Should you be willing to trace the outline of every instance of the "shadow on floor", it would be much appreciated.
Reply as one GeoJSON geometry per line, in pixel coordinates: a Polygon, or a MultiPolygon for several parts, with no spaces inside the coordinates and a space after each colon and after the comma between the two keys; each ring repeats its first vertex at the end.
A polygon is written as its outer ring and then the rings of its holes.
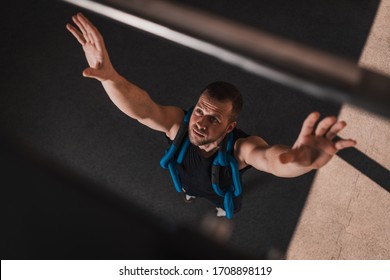
{"type": "Polygon", "coordinates": [[[390,171],[374,160],[366,155],[358,149],[354,148],[350,148],[348,149],[342,150],[338,152],[338,156],[361,172],[363,174],[372,180],[377,184],[389,192],[390,192],[390,171]]]}

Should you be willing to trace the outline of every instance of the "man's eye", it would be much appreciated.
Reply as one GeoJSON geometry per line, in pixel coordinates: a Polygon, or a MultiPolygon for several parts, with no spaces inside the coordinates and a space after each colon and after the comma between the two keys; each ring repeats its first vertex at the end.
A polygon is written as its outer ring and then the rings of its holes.
{"type": "Polygon", "coordinates": [[[196,109],[195,111],[198,115],[202,115],[202,111],[200,109],[196,109]]]}
{"type": "Polygon", "coordinates": [[[213,123],[219,123],[218,119],[214,117],[210,117],[210,121],[213,123]]]}

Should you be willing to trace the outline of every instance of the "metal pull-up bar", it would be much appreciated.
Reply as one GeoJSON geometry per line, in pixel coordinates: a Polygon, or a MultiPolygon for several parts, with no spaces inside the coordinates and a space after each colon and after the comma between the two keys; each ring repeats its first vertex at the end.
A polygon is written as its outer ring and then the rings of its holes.
{"type": "Polygon", "coordinates": [[[252,73],[298,90],[309,95],[343,104],[349,103],[374,113],[390,118],[390,77],[362,68],[349,60],[290,41],[242,24],[201,10],[195,9],[165,1],[153,0],[62,0],[67,2],[169,40],[215,57],[252,73]]]}

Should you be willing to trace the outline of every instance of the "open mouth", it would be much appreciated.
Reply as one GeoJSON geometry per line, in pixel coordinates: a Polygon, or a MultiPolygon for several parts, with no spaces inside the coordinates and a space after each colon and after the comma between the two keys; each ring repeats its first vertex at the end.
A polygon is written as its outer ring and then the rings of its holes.
{"type": "Polygon", "coordinates": [[[201,133],[194,129],[192,129],[193,132],[196,136],[201,137],[205,137],[205,135],[201,134],[201,133]]]}

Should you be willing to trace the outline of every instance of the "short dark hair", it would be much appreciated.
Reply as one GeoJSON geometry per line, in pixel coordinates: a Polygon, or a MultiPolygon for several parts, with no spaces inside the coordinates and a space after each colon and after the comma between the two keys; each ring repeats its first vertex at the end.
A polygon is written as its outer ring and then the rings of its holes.
{"type": "Polygon", "coordinates": [[[207,93],[209,97],[210,97],[219,101],[224,101],[228,100],[232,102],[232,114],[231,119],[236,120],[243,107],[243,99],[241,94],[239,90],[232,84],[227,82],[221,81],[216,81],[207,85],[201,92],[201,94],[207,93]]]}

